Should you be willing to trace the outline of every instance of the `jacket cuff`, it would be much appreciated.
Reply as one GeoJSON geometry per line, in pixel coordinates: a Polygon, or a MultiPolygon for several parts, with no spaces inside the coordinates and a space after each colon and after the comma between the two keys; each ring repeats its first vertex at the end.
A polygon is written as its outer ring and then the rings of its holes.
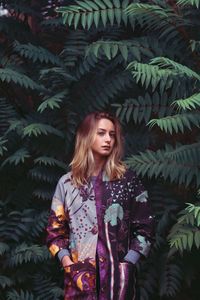
{"type": "Polygon", "coordinates": [[[137,235],[136,238],[133,239],[131,243],[131,250],[134,250],[138,252],[146,257],[147,257],[150,250],[151,244],[145,237],[141,235],[137,235]]]}
{"type": "Polygon", "coordinates": [[[57,256],[59,259],[61,263],[63,257],[66,256],[70,256],[70,254],[68,250],[66,249],[61,249],[57,254],[57,256]]]}
{"type": "Polygon", "coordinates": [[[134,264],[136,264],[140,257],[141,256],[139,252],[138,254],[138,252],[133,250],[129,250],[125,257],[124,258],[125,261],[130,262],[134,264]]]}

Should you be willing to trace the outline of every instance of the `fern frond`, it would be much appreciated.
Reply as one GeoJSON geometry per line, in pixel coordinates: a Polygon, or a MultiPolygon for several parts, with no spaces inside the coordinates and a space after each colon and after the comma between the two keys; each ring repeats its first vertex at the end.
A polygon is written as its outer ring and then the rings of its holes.
{"type": "Polygon", "coordinates": [[[7,134],[12,131],[16,131],[18,133],[22,134],[24,126],[26,125],[26,121],[23,119],[17,120],[19,119],[13,119],[15,120],[10,120],[9,123],[10,124],[5,134],[7,134]]]}
{"type": "Polygon", "coordinates": [[[25,291],[21,289],[19,292],[13,289],[13,290],[7,292],[7,296],[6,300],[39,300],[39,298],[34,295],[34,294],[29,291],[25,291]]]}
{"type": "MultiPolygon", "coordinates": [[[[190,213],[194,214],[194,218],[195,218],[197,222],[197,226],[200,226],[200,206],[192,204],[193,203],[186,203],[188,206],[184,209],[190,213]]],[[[189,225],[190,222],[187,217],[185,218],[185,217],[182,219],[180,219],[180,222],[184,219],[186,219],[186,221],[189,225]]]]}
{"type": "Polygon", "coordinates": [[[15,165],[15,166],[21,163],[24,163],[26,159],[30,157],[30,155],[27,149],[23,148],[22,148],[18,150],[13,154],[6,159],[5,159],[1,165],[1,167],[5,166],[6,164],[15,165]]]}
{"type": "Polygon", "coordinates": [[[186,129],[192,130],[192,125],[199,127],[200,125],[200,116],[198,112],[194,112],[196,113],[189,113],[177,114],[172,116],[168,116],[163,118],[157,119],[153,119],[149,121],[147,125],[151,126],[149,127],[151,128],[156,125],[163,131],[164,131],[171,134],[175,131],[176,133],[181,132],[183,133],[185,130],[186,129]]]}
{"type": "Polygon", "coordinates": [[[116,114],[120,119],[122,122],[125,118],[128,123],[132,120],[136,123],[140,123],[144,120],[146,124],[150,119],[152,114],[155,114],[161,117],[172,114],[173,110],[173,109],[170,105],[170,101],[168,98],[167,94],[165,93],[161,96],[156,92],[152,95],[148,94],[150,93],[145,93],[144,97],[139,96],[138,99],[126,99],[123,104],[113,104],[112,106],[116,107],[117,109],[116,114]]]}
{"type": "Polygon", "coordinates": [[[1,137],[0,138],[0,156],[3,156],[5,151],[7,151],[8,150],[6,146],[5,146],[8,140],[6,140],[1,137]]]}
{"type": "Polygon", "coordinates": [[[196,6],[198,9],[200,6],[200,0],[178,0],[177,3],[177,5],[183,6],[187,6],[191,5],[192,6],[196,6]]]}
{"type": "Polygon", "coordinates": [[[13,211],[7,214],[5,218],[3,218],[0,222],[0,237],[4,238],[5,239],[13,240],[18,242],[20,238],[27,235],[27,234],[30,230],[31,225],[34,224],[34,220],[31,216],[34,210],[28,209],[21,212],[19,211],[13,211]]]}
{"type": "Polygon", "coordinates": [[[46,124],[38,123],[32,123],[24,128],[23,132],[24,136],[36,136],[43,135],[54,134],[62,138],[64,138],[64,135],[60,130],[56,129],[50,125],[46,124]]]}
{"type": "Polygon", "coordinates": [[[76,79],[71,75],[63,68],[59,67],[51,67],[53,68],[43,69],[40,71],[40,75],[39,79],[41,79],[45,80],[45,79],[49,81],[49,75],[54,74],[55,74],[55,75],[67,80],[68,81],[75,81],[76,79]]]}
{"type": "Polygon", "coordinates": [[[84,55],[85,54],[85,50],[88,45],[88,35],[85,31],[81,30],[70,30],[68,34],[67,41],[66,39],[64,47],[60,55],[61,57],[64,62],[64,64],[67,68],[71,68],[73,72],[73,67],[74,67],[79,63],[83,60],[82,59],[80,60],[84,55]],[[77,40],[79,41],[77,45],[77,40]]]}
{"type": "Polygon", "coordinates": [[[160,88],[162,91],[170,88],[173,86],[177,85],[176,79],[181,81],[183,76],[188,77],[191,79],[195,79],[200,80],[200,76],[195,72],[189,68],[176,62],[164,57],[157,57],[153,59],[152,58],[149,64],[139,63],[135,61],[131,62],[127,67],[127,71],[129,69],[138,84],[139,80],[143,86],[147,89],[151,83],[153,92],[155,90],[158,84],[160,84],[160,88]]]}
{"type": "Polygon", "coordinates": [[[43,166],[37,166],[39,167],[35,167],[29,170],[29,176],[37,182],[44,182],[48,183],[53,184],[59,179],[60,174],[61,173],[57,171],[56,173],[55,168],[53,169],[52,167],[52,170],[43,166]]]}
{"type": "Polygon", "coordinates": [[[194,40],[190,40],[190,45],[192,52],[197,51],[198,52],[200,48],[200,41],[194,40]]]}
{"type": "Polygon", "coordinates": [[[9,83],[12,82],[21,86],[27,89],[37,90],[42,91],[46,91],[44,87],[43,86],[38,84],[35,82],[30,78],[24,74],[20,73],[8,68],[0,68],[0,80],[3,82],[9,83]]]}
{"type": "Polygon", "coordinates": [[[48,50],[42,47],[38,46],[38,47],[30,43],[26,44],[20,44],[19,42],[15,41],[13,47],[14,45],[14,51],[15,51],[21,55],[21,56],[29,59],[33,61],[34,64],[36,61],[40,61],[42,63],[50,63],[62,66],[63,63],[62,62],[57,55],[55,55],[48,50]]]}
{"type": "Polygon", "coordinates": [[[154,65],[158,66],[158,67],[163,69],[172,70],[178,74],[182,75],[183,74],[190,78],[194,78],[200,81],[200,75],[188,67],[172,60],[166,57],[158,57],[151,59],[150,64],[150,65],[154,65]]]}
{"type": "Polygon", "coordinates": [[[89,111],[91,111],[95,109],[98,110],[105,108],[106,105],[110,103],[111,105],[112,101],[116,101],[116,96],[121,92],[127,90],[127,88],[132,86],[133,82],[133,81],[129,73],[120,71],[119,73],[111,74],[107,77],[103,76],[102,77],[97,76],[93,82],[93,84],[89,87],[83,91],[81,99],[80,108],[80,112],[82,108],[82,110],[85,111],[85,107],[88,107],[89,111]],[[82,104],[84,100],[85,105],[82,105],[82,104]]]}
{"type": "Polygon", "coordinates": [[[174,70],[166,69],[161,69],[156,65],[147,64],[141,63],[134,61],[129,64],[126,69],[130,71],[138,84],[139,80],[143,86],[147,89],[151,83],[152,89],[154,91],[159,83],[160,84],[162,85],[162,90],[166,89],[167,88],[171,88],[174,82],[170,79],[178,74],[174,70]]]}
{"type": "Polygon", "coordinates": [[[40,274],[36,274],[33,278],[34,288],[34,292],[39,298],[40,299],[47,299],[51,300],[56,299],[60,299],[61,295],[63,298],[64,294],[64,290],[57,286],[55,282],[51,282],[53,281],[51,279],[40,274]]]}
{"type": "Polygon", "coordinates": [[[54,158],[45,156],[41,156],[34,160],[35,165],[36,164],[38,163],[39,165],[52,166],[57,166],[65,170],[66,170],[67,166],[67,165],[60,161],[54,158]]]}
{"type": "Polygon", "coordinates": [[[68,24],[69,26],[73,25],[75,29],[80,25],[85,29],[89,29],[94,23],[97,28],[101,20],[104,27],[108,24],[112,25],[117,22],[118,26],[123,22],[126,25],[129,18],[130,23],[133,23],[132,17],[128,18],[124,11],[125,7],[126,8],[130,1],[128,0],[118,1],[120,0],[111,0],[107,1],[103,0],[95,0],[93,1],[87,0],[83,1],[74,1],[78,4],[74,5],[70,5],[65,7],[59,7],[56,11],[62,14],[64,24],[68,24]]]}
{"type": "Polygon", "coordinates": [[[198,250],[200,247],[200,232],[199,228],[200,224],[200,206],[189,203],[187,203],[187,207],[179,213],[180,217],[177,219],[177,223],[175,223],[171,229],[169,234],[168,236],[168,240],[171,248],[175,248],[177,250],[181,253],[185,250],[190,251],[194,245],[198,250]]]}
{"type": "Polygon", "coordinates": [[[180,184],[184,183],[187,187],[191,182],[195,181],[197,188],[200,184],[200,180],[199,165],[198,163],[188,164],[187,160],[182,159],[182,162],[177,162],[173,159],[167,157],[167,153],[173,149],[171,148],[164,150],[159,150],[155,152],[148,150],[146,152],[142,152],[138,155],[134,155],[129,157],[126,161],[127,165],[133,168],[138,174],[138,175],[158,178],[159,176],[165,180],[169,179],[171,183],[174,182],[180,184]]]}
{"type": "Polygon", "coordinates": [[[130,4],[126,9],[125,12],[128,16],[132,16],[143,28],[147,29],[152,32],[156,31],[159,39],[164,39],[167,43],[175,39],[177,44],[181,39],[179,28],[181,26],[187,26],[192,23],[186,17],[182,17],[182,15],[175,12],[175,11],[168,3],[157,1],[157,3],[150,4],[134,3],[130,4]]]}
{"type": "Polygon", "coordinates": [[[39,188],[38,188],[33,191],[33,195],[37,197],[38,199],[47,200],[51,200],[52,198],[53,190],[52,192],[49,188],[43,187],[39,188]]]}
{"type": "Polygon", "coordinates": [[[0,275],[0,285],[4,290],[5,287],[9,287],[13,285],[14,284],[13,280],[6,276],[2,275],[0,275]]]}
{"type": "Polygon", "coordinates": [[[109,60],[113,59],[118,53],[119,51],[126,62],[128,58],[128,50],[129,52],[128,46],[128,42],[125,41],[123,42],[102,41],[97,41],[88,46],[86,50],[86,54],[84,55],[88,56],[91,53],[93,53],[97,58],[99,53],[103,52],[109,60]]]}
{"type": "Polygon", "coordinates": [[[42,113],[45,109],[49,108],[52,109],[52,110],[56,108],[60,108],[60,104],[58,104],[62,102],[64,97],[66,97],[66,95],[68,92],[68,90],[63,90],[65,91],[60,92],[53,96],[43,101],[39,106],[37,110],[38,112],[42,113]]]}
{"type": "MultiPolygon", "coordinates": [[[[37,211],[32,209],[25,209],[25,210],[21,212],[17,211],[13,211],[9,213],[7,218],[2,219],[0,223],[2,228],[0,230],[0,237],[2,237],[6,238],[8,235],[9,239],[16,241],[20,240],[19,239],[19,238],[26,237],[27,239],[27,235],[36,237],[39,236],[44,229],[47,223],[48,213],[47,211],[44,211],[37,213],[37,211]]],[[[8,245],[4,243],[0,243],[0,255],[2,255],[10,250],[8,245]]]]}
{"type": "Polygon", "coordinates": [[[11,119],[16,118],[17,116],[16,112],[14,108],[9,101],[5,98],[0,98],[0,135],[3,135],[8,127],[8,120],[11,119]]]}
{"type": "Polygon", "coordinates": [[[44,246],[34,245],[34,244],[29,246],[25,243],[22,243],[13,250],[11,251],[11,255],[8,261],[9,266],[12,267],[19,265],[23,264],[21,263],[26,263],[31,262],[38,263],[47,259],[46,257],[46,253],[44,257],[44,251],[46,252],[46,247],[44,248],[44,246]]]}
{"type": "MultiPolygon", "coordinates": [[[[156,21],[160,23],[160,20],[164,19],[170,16],[169,13],[173,11],[169,9],[167,10],[160,6],[152,4],[133,3],[132,2],[125,10],[125,13],[126,11],[127,15],[140,16],[141,20],[143,17],[143,20],[147,20],[151,18],[152,21],[156,21]],[[149,18],[146,17],[148,16],[149,18]]],[[[174,15],[173,13],[172,15],[174,15]]]]}
{"type": "MultiPolygon", "coordinates": [[[[38,237],[44,232],[47,225],[47,222],[49,214],[47,211],[43,211],[43,212],[37,214],[34,219],[34,226],[32,226],[32,229],[30,233],[32,237],[38,237]]],[[[48,249],[46,249],[46,257],[45,254],[45,249],[44,249],[43,256],[47,258],[50,257],[49,254],[48,249]]]]}
{"type": "Polygon", "coordinates": [[[169,151],[166,155],[166,157],[176,161],[176,162],[180,163],[187,160],[188,164],[196,164],[198,165],[200,154],[200,142],[197,143],[195,143],[188,145],[182,145],[178,146],[173,150],[169,151]]]}
{"type": "Polygon", "coordinates": [[[124,60],[127,61],[128,59],[128,55],[130,55],[135,58],[135,59],[140,61],[141,59],[141,54],[145,54],[143,55],[150,57],[148,58],[152,58],[153,54],[150,48],[148,52],[143,46],[141,42],[141,44],[133,40],[125,40],[123,41],[100,41],[94,42],[87,47],[85,55],[87,56],[93,54],[97,57],[102,54],[105,54],[108,59],[110,60],[117,56],[120,53],[124,60]]]}
{"type": "Polygon", "coordinates": [[[151,262],[148,258],[149,264],[139,265],[138,280],[138,287],[141,300],[142,299],[146,300],[150,300],[152,296],[153,293],[157,287],[157,271],[151,262]]]}
{"type": "Polygon", "coordinates": [[[75,75],[78,81],[83,75],[89,74],[88,73],[93,71],[94,70],[95,70],[98,65],[99,61],[97,57],[94,55],[88,55],[78,64],[77,65],[75,71],[75,75]]]}
{"type": "Polygon", "coordinates": [[[161,272],[160,285],[160,289],[159,293],[161,297],[174,297],[180,291],[182,278],[183,278],[183,273],[180,267],[177,265],[173,263],[166,263],[165,267],[162,273],[161,272]]]}
{"type": "Polygon", "coordinates": [[[190,110],[198,108],[200,105],[200,93],[196,93],[189,97],[188,98],[175,100],[176,101],[172,102],[172,106],[177,107],[180,111],[180,109],[185,110],[190,110]]]}
{"type": "Polygon", "coordinates": [[[9,245],[3,242],[0,242],[0,256],[9,251],[10,248],[9,245]]]}

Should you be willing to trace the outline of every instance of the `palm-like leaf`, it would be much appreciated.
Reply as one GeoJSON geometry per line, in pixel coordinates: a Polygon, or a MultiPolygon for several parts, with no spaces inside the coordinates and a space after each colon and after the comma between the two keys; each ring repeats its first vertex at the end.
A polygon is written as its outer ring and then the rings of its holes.
{"type": "Polygon", "coordinates": [[[188,98],[175,100],[172,104],[173,106],[178,108],[180,111],[180,109],[185,110],[190,110],[198,108],[200,105],[200,93],[196,93],[191,96],[189,97],[188,98]]]}
{"type": "Polygon", "coordinates": [[[2,165],[2,167],[9,163],[9,164],[13,165],[12,164],[16,165],[14,166],[18,165],[20,163],[24,163],[26,159],[30,157],[30,155],[27,150],[28,149],[22,148],[18,150],[13,154],[11,155],[2,163],[1,167],[2,165]]]}
{"type": "Polygon", "coordinates": [[[142,41],[139,44],[137,40],[135,41],[130,41],[123,40],[125,41],[114,41],[116,42],[110,41],[98,41],[93,43],[87,47],[86,52],[86,56],[90,55],[88,54],[93,54],[97,57],[102,54],[105,54],[108,59],[110,60],[117,56],[118,54],[122,55],[123,59],[126,61],[128,60],[128,56],[131,55],[132,58],[134,58],[139,61],[141,60],[141,55],[144,55],[150,57],[148,58],[152,58],[153,54],[150,48],[148,51],[143,44],[142,41]]]}
{"type": "Polygon", "coordinates": [[[172,132],[177,132],[175,133],[182,132],[182,133],[187,129],[192,130],[192,125],[199,127],[200,125],[200,116],[198,112],[194,112],[196,113],[189,113],[177,114],[172,116],[168,116],[163,118],[157,119],[153,119],[149,121],[148,125],[151,127],[155,126],[156,125],[162,130],[168,133],[172,134],[172,132]]]}
{"type": "Polygon", "coordinates": [[[32,80],[32,79],[25,75],[8,68],[1,68],[0,71],[0,79],[3,83],[4,82],[10,83],[11,82],[16,84],[27,89],[37,90],[41,91],[45,91],[45,90],[43,86],[38,84],[32,80]]]}
{"type": "MultiPolygon", "coordinates": [[[[83,1],[76,1],[76,5],[71,5],[57,9],[57,12],[62,13],[64,23],[69,25],[69,26],[73,25],[75,30],[80,23],[83,28],[91,29],[90,28],[94,23],[97,28],[100,22],[100,20],[105,27],[108,23],[109,24],[113,25],[115,21],[119,26],[123,22],[126,26],[127,22],[127,16],[124,11],[130,1],[125,0],[121,1],[117,0],[108,0],[110,1],[102,0],[95,0],[93,1],[87,0],[83,1]]],[[[134,27],[134,22],[130,16],[129,20],[134,27]]]]}
{"type": "Polygon", "coordinates": [[[24,128],[23,132],[24,136],[34,136],[43,135],[54,134],[62,138],[64,137],[63,133],[59,130],[52,127],[51,125],[38,123],[32,123],[24,128]]]}
{"type": "Polygon", "coordinates": [[[168,236],[169,243],[171,248],[174,248],[182,253],[184,250],[191,251],[192,247],[195,246],[198,250],[200,247],[200,232],[199,228],[200,224],[200,206],[189,203],[187,203],[187,207],[179,213],[180,217],[178,219],[177,223],[175,223],[170,232],[168,236]]]}
{"type": "Polygon", "coordinates": [[[200,0],[178,0],[177,3],[177,4],[182,6],[183,4],[183,6],[188,5],[186,6],[190,5],[193,5],[197,7],[198,9],[200,5],[200,0]]]}
{"type": "Polygon", "coordinates": [[[58,56],[54,55],[49,51],[48,50],[41,47],[37,47],[31,44],[32,43],[26,44],[20,44],[19,42],[15,42],[14,45],[14,51],[15,51],[26,58],[30,59],[35,63],[37,60],[41,62],[42,63],[50,63],[63,66],[62,65],[62,61],[59,58],[58,56]]]}
{"type": "Polygon", "coordinates": [[[179,184],[183,184],[183,183],[187,186],[193,182],[195,182],[198,187],[200,183],[199,161],[198,156],[198,149],[193,160],[188,165],[187,157],[182,153],[182,159],[180,159],[181,154],[177,160],[177,161],[173,159],[173,156],[170,157],[172,149],[168,146],[166,150],[150,151],[148,150],[145,152],[140,153],[140,155],[134,155],[127,159],[126,161],[129,166],[134,168],[139,175],[146,175],[150,178],[154,177],[158,178],[162,178],[166,180],[168,179],[172,182],[175,182],[179,184]]]}
{"type": "Polygon", "coordinates": [[[162,118],[163,117],[172,113],[173,109],[170,105],[170,101],[168,98],[166,93],[162,95],[162,98],[156,91],[155,93],[151,95],[147,92],[144,97],[139,96],[138,99],[126,99],[124,103],[122,104],[113,104],[113,106],[117,108],[116,114],[120,119],[121,121],[126,120],[126,122],[130,122],[130,120],[132,120],[136,123],[142,123],[144,120],[146,124],[150,121],[150,117],[154,114],[158,114],[158,116],[162,118]]]}

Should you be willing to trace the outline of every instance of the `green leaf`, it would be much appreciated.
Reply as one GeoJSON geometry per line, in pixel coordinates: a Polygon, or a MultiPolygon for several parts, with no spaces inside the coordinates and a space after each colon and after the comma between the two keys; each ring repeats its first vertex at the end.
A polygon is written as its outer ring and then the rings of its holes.
{"type": "Polygon", "coordinates": [[[121,9],[115,8],[114,10],[115,16],[118,26],[120,26],[121,22],[122,14],[121,9]]]}
{"type": "Polygon", "coordinates": [[[61,131],[54,128],[50,125],[39,123],[32,123],[24,128],[23,132],[24,136],[34,136],[43,135],[54,134],[62,138],[64,138],[64,136],[62,132],[61,131]]]}
{"type": "Polygon", "coordinates": [[[81,15],[82,14],[79,13],[75,14],[74,21],[74,28],[76,29],[78,25],[81,15]]]}
{"type": "Polygon", "coordinates": [[[108,18],[107,11],[103,10],[101,10],[101,16],[102,22],[105,28],[107,21],[107,16],[108,18]]]}
{"type": "Polygon", "coordinates": [[[40,104],[37,110],[37,111],[41,113],[48,108],[53,110],[57,108],[60,108],[60,102],[61,104],[66,95],[68,91],[69,90],[65,90],[61,92],[60,92],[57,94],[47,99],[40,104]]]}
{"type": "Polygon", "coordinates": [[[110,61],[111,58],[111,49],[109,44],[105,43],[104,44],[103,42],[102,47],[106,56],[110,61]]]}
{"type": "Polygon", "coordinates": [[[100,11],[95,11],[94,14],[94,22],[97,29],[98,27],[100,16],[100,11]]]}
{"type": "Polygon", "coordinates": [[[8,68],[1,68],[0,71],[0,79],[3,83],[5,80],[8,84],[11,80],[12,81],[16,84],[27,89],[37,90],[44,91],[45,89],[43,86],[36,83],[30,78],[27,76],[21,73],[20,73],[8,68]]]}
{"type": "Polygon", "coordinates": [[[107,14],[108,14],[108,18],[110,22],[110,23],[113,27],[114,21],[114,16],[115,18],[114,11],[113,9],[108,9],[107,14]]]}
{"type": "Polygon", "coordinates": [[[26,148],[22,148],[18,150],[13,154],[6,159],[4,161],[1,166],[2,167],[6,165],[7,164],[15,165],[15,166],[21,163],[24,163],[26,159],[30,157],[30,155],[26,148]]]}
{"type": "Polygon", "coordinates": [[[128,57],[128,50],[126,45],[119,45],[119,49],[125,61],[127,61],[128,57]]]}
{"type": "Polygon", "coordinates": [[[195,246],[196,244],[197,249],[199,249],[200,247],[200,231],[195,231],[194,236],[195,246]]]}
{"type": "Polygon", "coordinates": [[[94,14],[92,13],[88,13],[87,20],[87,27],[89,30],[93,22],[94,14]]]}
{"type": "Polygon", "coordinates": [[[12,287],[10,286],[14,285],[14,281],[8,277],[3,275],[0,275],[0,286],[4,289],[7,287],[12,287]]]}
{"type": "Polygon", "coordinates": [[[66,164],[54,158],[45,156],[41,156],[34,160],[34,163],[37,164],[48,166],[48,165],[51,166],[56,166],[60,167],[65,170],[66,170],[67,166],[66,164]]]}

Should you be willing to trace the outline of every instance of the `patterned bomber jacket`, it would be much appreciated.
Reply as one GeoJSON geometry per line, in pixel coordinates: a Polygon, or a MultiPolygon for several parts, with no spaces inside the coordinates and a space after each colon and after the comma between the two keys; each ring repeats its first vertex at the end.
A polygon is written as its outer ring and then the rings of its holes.
{"type": "MultiPolygon", "coordinates": [[[[97,255],[98,257],[98,270],[99,284],[98,299],[106,300],[110,299],[117,300],[134,299],[134,282],[132,277],[131,291],[127,284],[130,284],[130,280],[126,277],[130,275],[124,266],[126,265],[124,258],[131,258],[132,253],[138,253],[142,256],[147,256],[150,249],[153,236],[153,219],[148,199],[147,192],[133,170],[127,170],[122,179],[110,181],[104,172],[99,175],[95,181],[91,179],[83,186],[79,188],[75,187],[72,183],[72,176],[70,172],[61,177],[57,185],[52,202],[51,211],[47,228],[47,244],[53,256],[63,253],[63,255],[70,255],[75,264],[79,262],[89,261],[96,269],[97,255]],[[110,282],[108,285],[108,278],[110,278],[110,282]]],[[[96,281],[90,281],[91,288],[85,290],[83,281],[79,287],[70,281],[69,274],[66,274],[65,283],[65,299],[97,299],[96,281]]]]}

